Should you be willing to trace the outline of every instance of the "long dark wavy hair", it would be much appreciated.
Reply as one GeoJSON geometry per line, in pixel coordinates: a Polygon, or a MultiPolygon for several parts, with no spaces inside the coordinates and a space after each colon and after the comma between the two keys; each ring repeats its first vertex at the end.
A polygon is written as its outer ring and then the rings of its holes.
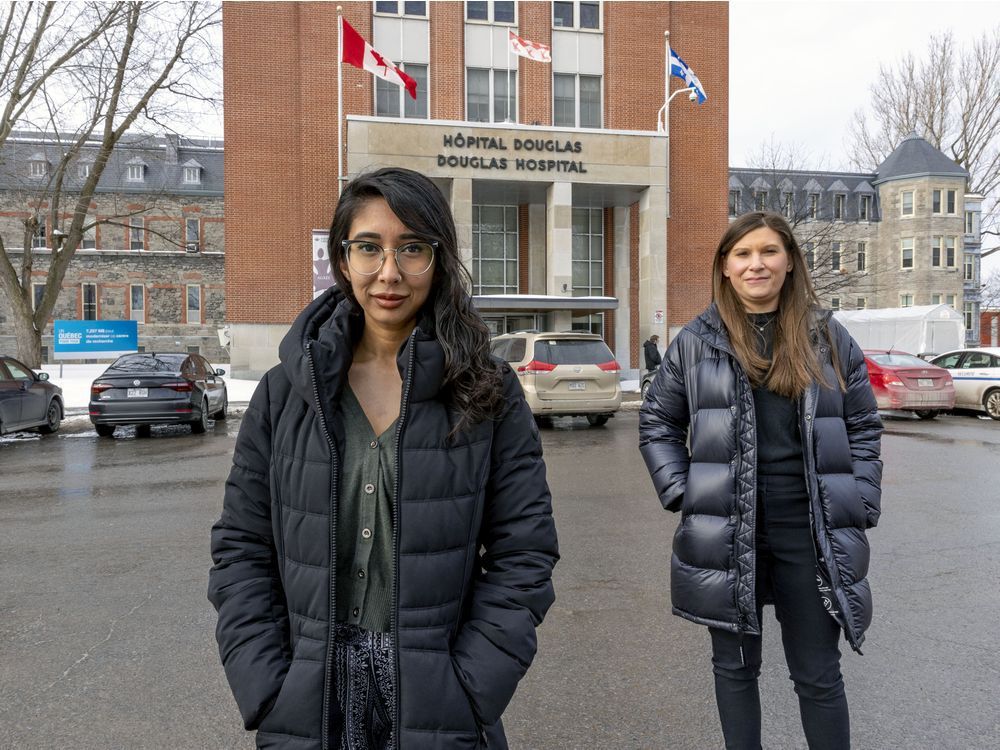
{"type": "MultiPolygon", "coordinates": [[[[736,357],[755,386],[766,385],[772,392],[790,398],[799,398],[812,381],[829,387],[813,345],[813,334],[819,302],[809,274],[805,258],[790,226],[782,215],[771,212],[751,212],[735,218],[720,240],[713,265],[713,297],[726,328],[736,357]],[[756,336],[748,315],[732,284],[723,274],[728,254],[747,233],[765,226],[779,235],[792,263],[792,270],[787,273],[780,292],[775,331],[773,355],[770,361],[757,351],[756,336]]],[[[840,388],[844,388],[836,352],[827,326],[822,326],[822,334],[828,341],[840,388]]]]}
{"type": "Polygon", "coordinates": [[[370,199],[383,198],[402,224],[425,239],[437,241],[431,290],[420,314],[432,317],[437,339],[444,351],[445,371],[442,387],[446,399],[458,418],[451,434],[482,421],[495,418],[503,405],[503,385],[499,367],[489,358],[489,329],[473,307],[470,294],[471,276],[458,255],[457,235],[451,209],[438,187],[426,176],[406,168],[383,168],[357,176],[344,187],[334,214],[329,234],[329,255],[336,283],[360,311],[349,281],[341,270],[342,261],[346,261],[343,245],[357,213],[370,199]]]}

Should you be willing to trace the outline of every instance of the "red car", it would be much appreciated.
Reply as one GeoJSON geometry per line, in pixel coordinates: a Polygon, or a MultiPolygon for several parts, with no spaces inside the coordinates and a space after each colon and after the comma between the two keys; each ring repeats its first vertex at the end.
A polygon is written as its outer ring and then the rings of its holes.
{"type": "Polygon", "coordinates": [[[955,391],[951,375],[946,369],[931,364],[913,355],[898,351],[864,350],[871,385],[880,410],[901,410],[912,411],[922,419],[934,419],[940,412],[953,409],[955,402],[955,391]]]}

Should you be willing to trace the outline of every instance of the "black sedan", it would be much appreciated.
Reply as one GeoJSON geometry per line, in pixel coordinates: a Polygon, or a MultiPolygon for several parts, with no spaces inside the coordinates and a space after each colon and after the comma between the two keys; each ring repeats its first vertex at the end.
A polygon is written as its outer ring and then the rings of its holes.
{"type": "Polygon", "coordinates": [[[48,381],[49,377],[46,372],[36,373],[20,362],[10,357],[0,356],[0,434],[35,428],[46,434],[54,433],[59,429],[64,413],[62,389],[48,381]]]}
{"type": "Polygon", "coordinates": [[[201,355],[175,352],[157,353],[142,352],[122,356],[92,383],[89,407],[90,418],[99,436],[112,437],[117,425],[138,425],[137,435],[146,435],[151,424],[190,423],[193,433],[205,433],[210,418],[225,419],[228,407],[228,398],[222,370],[213,368],[201,355]]]}

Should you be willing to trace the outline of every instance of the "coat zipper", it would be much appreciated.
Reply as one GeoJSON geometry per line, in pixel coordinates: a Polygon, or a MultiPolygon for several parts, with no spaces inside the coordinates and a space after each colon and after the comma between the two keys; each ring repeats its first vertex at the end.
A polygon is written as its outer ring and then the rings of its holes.
{"type": "Polygon", "coordinates": [[[314,399],[322,430],[333,457],[330,494],[330,560],[328,632],[324,681],[322,726],[322,750],[329,750],[329,701],[331,693],[334,627],[335,621],[336,553],[336,522],[337,490],[339,479],[339,459],[334,442],[331,437],[322,406],[311,348],[313,341],[308,341],[305,346],[306,356],[309,367],[314,399]]]}
{"type": "MultiPolygon", "coordinates": [[[[736,561],[735,571],[736,575],[736,599],[734,603],[737,611],[737,618],[738,632],[742,635],[749,626],[749,617],[740,611],[739,596],[738,594],[742,577],[740,573],[740,563],[736,561]]],[[[754,548],[754,555],[756,555],[756,513],[753,513],[753,520],[750,524],[751,537],[754,548]]],[[[746,374],[733,360],[738,371],[740,384],[748,388],[750,384],[746,374]]],[[[743,452],[737,447],[736,472],[737,477],[740,475],[743,463],[743,452]]],[[[743,522],[743,515],[740,509],[740,504],[738,496],[735,505],[738,525],[737,531],[743,522]]],[[[756,466],[754,466],[754,477],[753,500],[756,509],[757,495],[756,466]]],[[[755,583],[755,575],[751,577],[752,585],[751,587],[752,601],[756,602],[755,583]]],[[[736,408],[737,428],[739,428],[740,413],[738,405],[736,408]]],[[[754,444],[756,449],[756,423],[754,422],[755,439],[754,444]]],[[[740,647],[742,657],[742,643],[740,647]]]]}
{"type": "Polygon", "coordinates": [[[393,505],[393,560],[392,609],[390,613],[390,630],[393,635],[394,689],[396,693],[392,721],[395,746],[401,748],[400,726],[401,704],[399,653],[399,633],[398,622],[399,600],[399,561],[400,557],[399,546],[400,529],[399,518],[399,489],[401,485],[402,469],[401,458],[402,436],[413,378],[415,357],[415,343],[416,327],[409,336],[409,355],[405,380],[401,396],[400,413],[396,433],[396,466],[393,505]]]}

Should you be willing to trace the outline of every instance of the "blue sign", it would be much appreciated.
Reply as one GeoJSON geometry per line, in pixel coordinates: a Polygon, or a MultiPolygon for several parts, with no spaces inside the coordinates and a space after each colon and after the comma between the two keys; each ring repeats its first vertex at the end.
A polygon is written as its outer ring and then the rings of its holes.
{"type": "Polygon", "coordinates": [[[54,358],[59,359],[93,359],[112,358],[137,351],[137,321],[129,320],[101,321],[81,320],[55,320],[54,325],[54,358]]]}

